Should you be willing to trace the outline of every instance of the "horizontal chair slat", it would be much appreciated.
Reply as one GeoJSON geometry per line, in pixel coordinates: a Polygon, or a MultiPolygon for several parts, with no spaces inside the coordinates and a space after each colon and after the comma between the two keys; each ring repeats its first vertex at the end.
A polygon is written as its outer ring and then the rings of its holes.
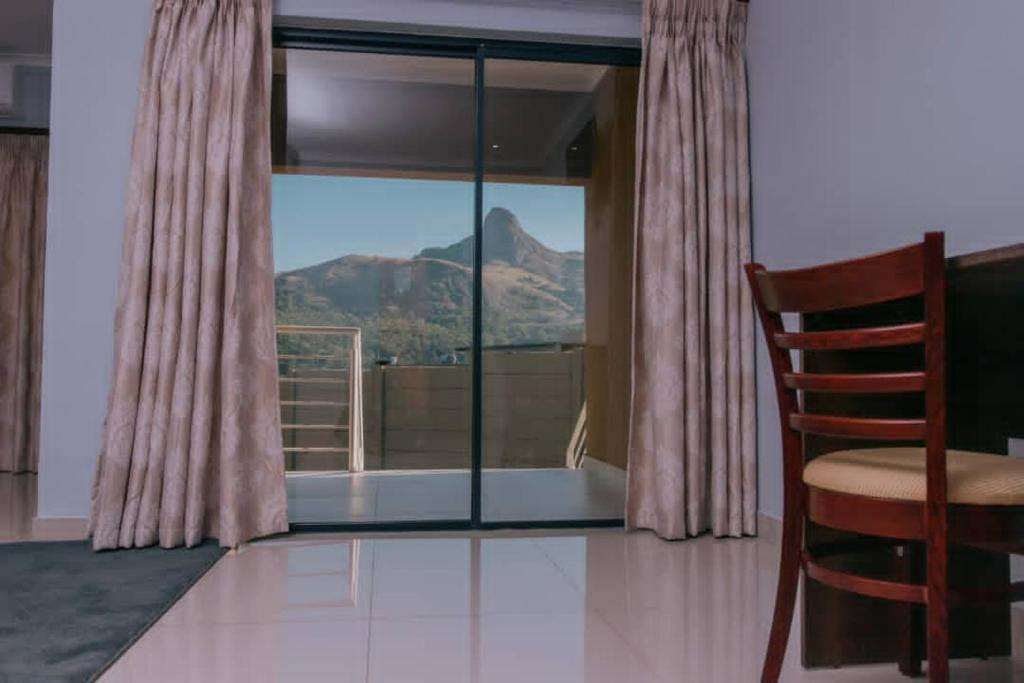
{"type": "Polygon", "coordinates": [[[820,392],[851,393],[891,393],[924,391],[925,374],[922,370],[917,372],[886,373],[833,374],[811,373],[785,373],[783,377],[785,385],[791,389],[820,392]]]}
{"type": "Polygon", "coordinates": [[[880,579],[846,572],[831,568],[819,562],[806,551],[803,556],[803,562],[808,576],[831,587],[872,597],[905,602],[922,603],[926,602],[926,590],[923,585],[880,579]]]}
{"type": "Polygon", "coordinates": [[[925,436],[925,421],[921,419],[896,419],[862,418],[794,413],[789,416],[789,425],[798,431],[828,436],[873,439],[896,440],[923,440],[925,436]]]}
{"type": "Polygon", "coordinates": [[[774,335],[774,342],[782,348],[794,350],[843,350],[905,345],[922,343],[924,339],[924,323],[909,323],[889,326],[810,332],[778,333],[774,335]]]}

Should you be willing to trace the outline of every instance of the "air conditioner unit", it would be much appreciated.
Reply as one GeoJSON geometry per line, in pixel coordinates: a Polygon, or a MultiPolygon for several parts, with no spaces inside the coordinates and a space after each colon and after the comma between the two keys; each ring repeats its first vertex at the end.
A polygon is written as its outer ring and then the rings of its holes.
{"type": "Polygon", "coordinates": [[[15,64],[10,62],[0,62],[0,116],[11,116],[16,114],[15,103],[15,64]]]}

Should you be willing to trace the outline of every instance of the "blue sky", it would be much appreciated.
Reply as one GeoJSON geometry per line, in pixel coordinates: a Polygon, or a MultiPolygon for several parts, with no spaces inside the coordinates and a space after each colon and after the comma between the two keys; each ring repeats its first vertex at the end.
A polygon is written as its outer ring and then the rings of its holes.
{"type": "MultiPolygon", "coordinates": [[[[275,270],[279,272],[304,267],[352,253],[410,258],[425,247],[447,246],[468,236],[472,233],[473,183],[464,181],[370,178],[281,174],[272,176],[272,212],[275,270]]],[[[583,250],[584,220],[584,189],[578,186],[488,183],[484,187],[484,209],[499,206],[509,209],[518,217],[524,229],[547,246],[560,251],[583,250]]]]}

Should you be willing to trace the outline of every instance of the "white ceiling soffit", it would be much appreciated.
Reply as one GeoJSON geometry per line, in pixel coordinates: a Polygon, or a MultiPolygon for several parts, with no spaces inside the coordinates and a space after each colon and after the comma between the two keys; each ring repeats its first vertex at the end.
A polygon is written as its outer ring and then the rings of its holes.
{"type": "Polygon", "coordinates": [[[275,22],[280,25],[443,35],[607,45],[639,46],[642,0],[347,0],[342,3],[335,0],[275,0],[275,22]]]}
{"type": "MultiPolygon", "coordinates": [[[[275,72],[287,74],[290,79],[296,78],[321,80],[350,79],[473,86],[474,80],[474,65],[472,60],[366,53],[289,49],[279,50],[275,51],[275,72]]],[[[485,74],[485,87],[573,92],[591,92],[608,69],[608,65],[494,59],[486,61],[485,74]]]]}

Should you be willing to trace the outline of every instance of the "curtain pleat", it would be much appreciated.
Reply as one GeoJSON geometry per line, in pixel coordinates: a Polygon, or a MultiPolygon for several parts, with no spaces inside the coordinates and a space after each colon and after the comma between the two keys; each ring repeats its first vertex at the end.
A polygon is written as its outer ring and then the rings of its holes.
{"type": "Polygon", "coordinates": [[[288,530],[278,396],[270,213],[270,152],[271,6],[269,0],[156,0],[144,56],[134,134],[115,327],[114,372],[94,490],[90,524],[94,548],[195,545],[212,536],[225,546],[288,530]]]}
{"type": "Polygon", "coordinates": [[[36,135],[0,134],[0,472],[36,472],[38,464],[42,337],[43,284],[45,251],[48,168],[48,137],[36,135]]]}
{"type": "Polygon", "coordinates": [[[652,529],[664,538],[680,539],[710,530],[716,535],[739,536],[756,532],[756,471],[752,301],[742,277],[742,264],[750,260],[750,194],[745,57],[746,5],[732,0],[647,0],[644,9],[642,66],[638,108],[633,353],[633,392],[629,447],[627,527],[652,529]]]}

